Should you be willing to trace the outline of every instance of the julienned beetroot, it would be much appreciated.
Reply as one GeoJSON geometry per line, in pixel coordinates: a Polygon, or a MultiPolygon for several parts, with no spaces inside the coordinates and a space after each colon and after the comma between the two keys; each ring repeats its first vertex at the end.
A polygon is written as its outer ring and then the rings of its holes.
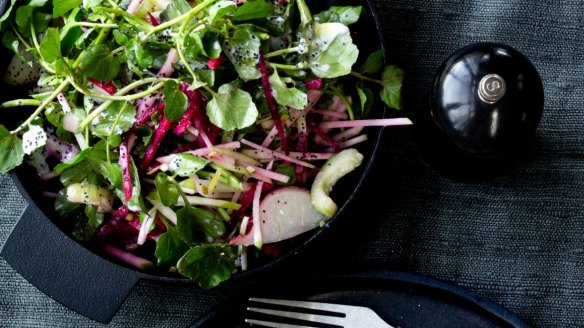
{"type": "Polygon", "coordinates": [[[155,156],[158,149],[167,133],[170,129],[172,125],[172,121],[166,119],[166,117],[163,113],[161,116],[161,120],[155,131],[151,141],[147,148],[141,163],[141,168],[144,172],[153,160],[155,156]]]}
{"type": "Polygon", "coordinates": [[[273,96],[272,91],[271,83],[269,81],[269,73],[266,64],[264,56],[260,54],[258,63],[258,67],[260,71],[261,75],[261,79],[265,97],[271,115],[279,135],[282,146],[282,149],[287,156],[289,152],[287,138],[284,130],[284,126],[281,118],[278,112],[276,102],[273,96]]]}

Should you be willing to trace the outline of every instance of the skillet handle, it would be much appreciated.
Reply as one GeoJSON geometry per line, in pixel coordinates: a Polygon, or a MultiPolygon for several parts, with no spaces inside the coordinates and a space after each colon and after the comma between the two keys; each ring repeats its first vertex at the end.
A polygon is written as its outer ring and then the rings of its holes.
{"type": "Polygon", "coordinates": [[[44,215],[36,205],[29,200],[29,204],[14,228],[0,252],[1,256],[21,275],[38,289],[60,303],[81,314],[99,322],[105,323],[109,322],[140,278],[140,274],[107,261],[91,252],[66,235],[44,215]]]}

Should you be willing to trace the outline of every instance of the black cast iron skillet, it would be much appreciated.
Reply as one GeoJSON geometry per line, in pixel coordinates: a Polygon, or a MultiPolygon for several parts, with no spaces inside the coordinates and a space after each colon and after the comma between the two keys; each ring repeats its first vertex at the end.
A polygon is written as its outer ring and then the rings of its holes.
{"type": "MultiPolygon", "coordinates": [[[[34,172],[22,166],[11,174],[12,179],[28,203],[27,207],[1,250],[0,254],[13,268],[33,285],[52,298],[79,313],[100,322],[108,322],[114,315],[136,283],[141,279],[179,283],[186,283],[186,279],[166,273],[155,273],[141,272],[102,256],[90,246],[80,244],[69,236],[56,224],[59,220],[50,201],[42,197],[42,185],[34,178],[34,172]]],[[[233,280],[250,279],[257,274],[281,265],[306,250],[314,241],[322,237],[347,210],[370,170],[380,145],[382,133],[382,129],[368,129],[369,142],[359,148],[366,157],[358,171],[343,179],[335,188],[333,196],[340,206],[338,213],[322,228],[306,234],[287,252],[277,259],[259,263],[248,271],[234,274],[233,280]]],[[[332,5],[363,5],[363,12],[360,21],[351,27],[354,41],[359,47],[361,54],[360,61],[370,53],[383,47],[380,23],[371,1],[343,0],[313,0],[308,2],[315,13],[332,5]]],[[[3,90],[0,97],[3,101],[18,94],[25,95],[24,90],[0,84],[3,90]]],[[[23,109],[14,109],[9,112],[13,124],[31,111],[23,109]]],[[[379,104],[372,111],[372,118],[386,117],[386,109],[379,104]]],[[[12,55],[5,49],[1,49],[0,56],[3,63],[8,63],[12,55]]],[[[0,0],[0,14],[4,12],[9,1],[0,0]]],[[[5,65],[0,74],[4,75],[5,65]]],[[[10,125],[9,121],[0,123],[10,125]]]]}

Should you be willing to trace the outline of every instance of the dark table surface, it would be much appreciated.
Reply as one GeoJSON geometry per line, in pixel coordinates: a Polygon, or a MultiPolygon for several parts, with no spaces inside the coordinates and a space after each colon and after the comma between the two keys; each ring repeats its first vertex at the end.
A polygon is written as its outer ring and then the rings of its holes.
{"type": "MultiPolygon", "coordinates": [[[[584,83],[584,1],[480,0],[374,0],[382,21],[390,60],[405,69],[404,101],[407,108],[415,108],[427,91],[436,68],[451,52],[467,44],[482,41],[502,42],[516,48],[530,58],[541,74],[545,90],[546,107],[541,123],[532,142],[520,155],[517,163],[501,174],[478,180],[461,180],[442,175],[432,168],[421,155],[410,128],[386,129],[382,151],[363,193],[358,197],[356,205],[334,228],[334,233],[329,234],[300,259],[268,274],[271,278],[281,281],[293,278],[301,271],[305,273],[351,268],[384,268],[416,273],[455,283],[490,299],[509,309],[534,327],[575,327],[584,325],[584,205],[584,83]]],[[[169,285],[144,281],[137,286],[109,325],[113,327],[178,327],[187,325],[221,302],[237,294],[241,285],[234,283],[209,291],[202,291],[192,285],[169,285]]],[[[0,327],[96,327],[100,325],[60,305],[31,286],[0,258],[0,327]]],[[[26,205],[8,177],[0,178],[0,247],[6,240],[9,232],[26,205]]]]}

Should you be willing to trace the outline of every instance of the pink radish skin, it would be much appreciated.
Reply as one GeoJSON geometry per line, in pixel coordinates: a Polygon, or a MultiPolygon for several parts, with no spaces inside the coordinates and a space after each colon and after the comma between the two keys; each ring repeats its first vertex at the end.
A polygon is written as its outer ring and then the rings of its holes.
{"type": "MultiPolygon", "coordinates": [[[[273,243],[288,239],[309,231],[322,225],[327,219],[326,217],[315,210],[311,203],[311,199],[310,192],[304,188],[294,187],[282,187],[270,192],[262,199],[259,209],[261,224],[261,231],[262,239],[264,244],[273,243]]],[[[247,246],[253,245],[253,234],[250,233],[233,238],[230,242],[231,244],[247,246]]]]}

